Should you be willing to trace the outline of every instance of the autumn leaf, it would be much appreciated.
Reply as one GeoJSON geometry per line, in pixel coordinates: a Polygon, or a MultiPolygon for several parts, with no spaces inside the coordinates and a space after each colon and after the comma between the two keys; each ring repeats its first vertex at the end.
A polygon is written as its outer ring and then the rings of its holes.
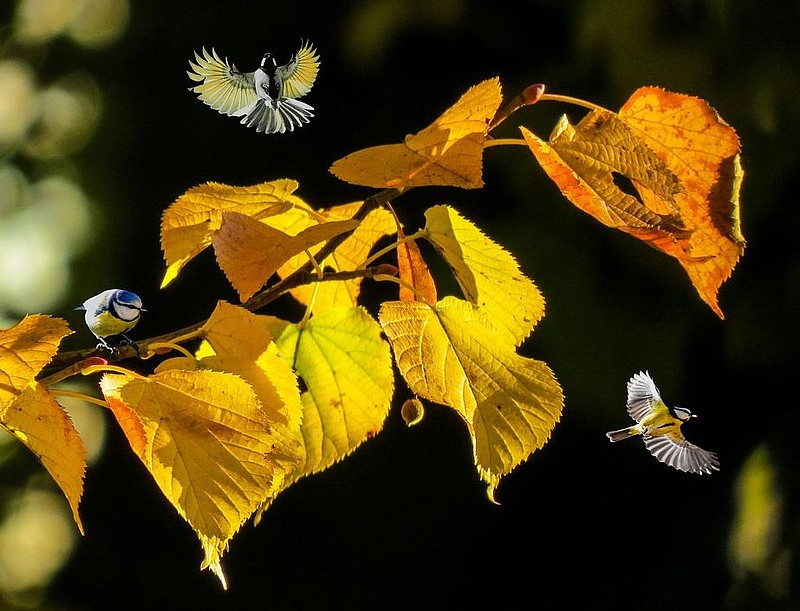
{"type": "Polygon", "coordinates": [[[178,357],[166,360],[155,370],[178,369],[188,370],[207,369],[238,375],[251,385],[266,415],[273,440],[273,451],[269,459],[273,465],[274,485],[270,495],[264,498],[255,517],[256,521],[277,495],[293,481],[289,475],[305,464],[305,451],[301,429],[303,411],[297,377],[290,365],[279,352],[271,331],[275,318],[253,314],[244,308],[220,301],[212,314],[200,330],[200,336],[205,339],[196,353],[196,358],[178,357]]]}
{"type": "Polygon", "coordinates": [[[237,212],[258,220],[282,213],[301,203],[301,199],[293,195],[298,186],[296,181],[284,179],[243,187],[232,186],[216,183],[207,183],[190,189],[177,199],[163,214],[161,225],[161,245],[167,268],[162,284],[162,288],[172,282],[187,263],[211,244],[214,233],[221,227],[223,212],[237,212]]]}
{"type": "Polygon", "coordinates": [[[402,144],[381,145],[357,151],[335,162],[329,170],[336,176],[347,182],[377,188],[392,188],[403,189],[416,186],[438,185],[477,188],[482,186],[482,153],[488,127],[502,100],[499,78],[492,78],[472,87],[432,124],[416,134],[407,136],[402,144]]]}
{"type": "Polygon", "coordinates": [[[455,409],[467,424],[473,443],[474,459],[481,478],[489,484],[490,498],[502,478],[546,443],[561,414],[564,395],[550,368],[543,362],[519,356],[510,343],[498,340],[498,329],[490,318],[478,307],[453,297],[446,297],[433,308],[421,302],[386,302],[382,304],[379,319],[392,347],[399,370],[412,392],[419,396],[455,409]]]}
{"type": "Polygon", "coordinates": [[[459,215],[457,211],[447,206],[435,206],[426,210],[425,237],[432,243],[448,262],[467,300],[479,306],[495,322],[496,328],[506,336],[497,340],[518,345],[524,340],[544,314],[544,298],[533,282],[523,274],[513,256],[486,236],[474,225],[459,215]]]}
{"type": "Polygon", "coordinates": [[[307,459],[305,467],[296,473],[296,477],[320,471],[345,457],[365,441],[380,431],[390,408],[394,385],[391,354],[387,343],[381,336],[381,328],[362,307],[330,310],[314,316],[307,323],[285,325],[277,341],[282,354],[295,368],[308,389],[301,395],[304,411],[302,429],[307,459]]]}
{"type": "Polygon", "coordinates": [[[83,528],[78,509],[83,489],[83,481],[86,465],[86,452],[82,441],[69,416],[42,385],[35,382],[35,377],[57,352],[61,340],[72,332],[64,320],[42,315],[29,315],[10,329],[0,330],[0,424],[16,436],[39,460],[63,492],[71,508],[75,522],[82,534],[83,528]]]}
{"type": "Polygon", "coordinates": [[[734,130],[723,121],[707,103],[699,99],[654,88],[643,88],[634,93],[618,115],[598,108],[574,126],[563,116],[547,143],[522,126],[522,134],[537,160],[569,201],[607,226],[619,229],[678,259],[701,297],[719,317],[723,316],[717,301],[718,288],[730,275],[745,246],[739,223],[739,191],[743,174],[739,162],[739,140],[734,130]],[[629,181],[633,189],[624,189],[624,180],[629,181]]]}
{"type": "MultiPolygon", "coordinates": [[[[350,271],[362,267],[370,252],[379,240],[394,233],[396,229],[392,215],[386,209],[376,209],[367,214],[352,234],[347,237],[325,261],[316,261],[320,266],[331,271],[350,271]]],[[[332,309],[355,307],[361,288],[362,278],[357,278],[348,281],[319,283],[297,287],[291,290],[291,294],[305,306],[313,303],[312,312],[320,313],[332,309]]],[[[286,214],[270,219],[267,224],[291,235],[296,235],[318,224],[345,221],[351,219],[361,206],[362,202],[354,202],[321,210],[286,214]]],[[[286,277],[307,263],[308,257],[303,253],[291,259],[278,270],[280,277],[286,277]]],[[[310,254],[315,255],[319,251],[320,245],[309,249],[310,254]]]]}
{"type": "Polygon", "coordinates": [[[106,374],[101,381],[101,388],[112,411],[131,442],[131,446],[154,478],[161,490],[198,535],[204,552],[202,567],[211,569],[227,588],[221,560],[231,538],[283,479],[276,478],[271,458],[274,451],[270,423],[251,386],[238,376],[222,372],[202,370],[194,371],[167,370],[146,378],[134,375],[106,374]]]}
{"type": "Polygon", "coordinates": [[[336,235],[355,229],[358,225],[358,221],[350,220],[334,221],[313,225],[292,236],[248,216],[235,212],[225,212],[222,216],[222,224],[213,237],[213,243],[218,263],[243,302],[253,296],[278,269],[291,258],[308,250],[311,246],[328,240],[336,235]]]}
{"type": "Polygon", "coordinates": [[[692,230],[691,249],[685,256],[665,250],[678,258],[702,298],[720,318],[724,317],[717,300],[718,289],[729,277],[746,247],[740,224],[740,190],[744,175],[740,161],[740,143],[736,131],[722,119],[708,103],[698,98],[669,92],[652,87],[638,89],[619,111],[624,121],[639,132],[646,143],[664,159],[669,169],[677,175],[685,187],[685,191],[677,197],[677,205],[686,223],[692,230]]]}
{"type": "Polygon", "coordinates": [[[280,353],[272,335],[273,317],[254,314],[243,308],[220,301],[212,314],[199,331],[207,343],[198,350],[199,366],[238,375],[247,381],[253,388],[269,421],[271,430],[276,439],[276,449],[282,453],[286,471],[291,472],[303,464],[305,457],[300,430],[303,414],[297,376],[280,353]]]}
{"type": "Polygon", "coordinates": [[[414,240],[408,240],[399,244],[397,248],[397,259],[400,279],[410,286],[416,289],[417,293],[403,285],[400,285],[399,295],[400,301],[413,301],[418,299],[418,295],[426,302],[432,304],[437,302],[437,291],[435,282],[418,246],[414,240]]]}

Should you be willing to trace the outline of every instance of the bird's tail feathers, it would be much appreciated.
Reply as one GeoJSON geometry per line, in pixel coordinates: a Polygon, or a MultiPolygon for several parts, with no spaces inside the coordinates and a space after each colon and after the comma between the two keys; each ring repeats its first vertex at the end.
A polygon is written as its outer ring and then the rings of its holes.
{"type": "Polygon", "coordinates": [[[605,433],[611,442],[617,442],[629,438],[629,437],[636,436],[638,432],[635,427],[628,427],[623,429],[612,431],[605,433]]]}

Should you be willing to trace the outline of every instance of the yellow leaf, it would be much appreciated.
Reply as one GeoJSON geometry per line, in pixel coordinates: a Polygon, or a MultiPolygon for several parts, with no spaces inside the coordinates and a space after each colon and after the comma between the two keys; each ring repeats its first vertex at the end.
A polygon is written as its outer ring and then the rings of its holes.
{"type": "Polygon", "coordinates": [[[15,435],[38,459],[61,489],[69,504],[76,524],[82,534],[84,532],[78,509],[83,490],[83,480],[86,467],[86,452],[82,441],[70,417],[42,385],[31,383],[10,406],[0,409],[0,421],[4,427],[15,435]]]}
{"type": "Polygon", "coordinates": [[[472,87],[451,107],[432,124],[415,135],[407,136],[402,144],[381,145],[357,151],[335,162],[330,169],[333,174],[346,182],[378,188],[392,188],[403,189],[415,186],[439,185],[475,188],[482,186],[482,153],[488,127],[502,100],[499,78],[492,78],[472,87]]]}
{"type": "Polygon", "coordinates": [[[43,315],[29,315],[13,327],[0,331],[0,394],[0,406],[9,402],[32,381],[57,352],[61,340],[72,332],[64,320],[43,315]]]}
{"type": "Polygon", "coordinates": [[[273,457],[273,438],[269,431],[270,424],[252,388],[238,376],[215,371],[188,371],[168,370],[147,378],[107,373],[101,380],[101,388],[111,409],[126,432],[133,431],[132,447],[166,496],[197,533],[205,554],[202,568],[210,568],[227,587],[220,561],[231,538],[265,498],[273,494],[275,483],[273,457]]]}
{"type": "Polygon", "coordinates": [[[264,223],[237,212],[224,212],[221,227],[212,238],[218,263],[228,279],[237,291],[241,300],[246,301],[258,291],[279,267],[296,255],[302,253],[314,245],[327,240],[334,236],[354,229],[359,224],[355,221],[350,220],[327,222],[308,227],[295,236],[289,235],[264,223]]]}
{"type": "Polygon", "coordinates": [[[445,297],[434,309],[421,302],[383,302],[380,312],[380,322],[391,344],[399,370],[414,394],[451,407],[457,411],[467,424],[473,443],[474,459],[481,478],[489,484],[491,493],[503,477],[545,444],[560,417],[563,405],[563,391],[546,363],[517,355],[511,344],[498,341],[498,329],[480,309],[471,304],[453,297],[445,297]]]}
{"type": "Polygon", "coordinates": [[[215,183],[207,183],[190,189],[177,199],[163,214],[161,225],[161,245],[167,268],[162,284],[162,288],[170,283],[188,262],[210,245],[214,234],[221,226],[223,212],[231,211],[241,213],[256,219],[261,219],[281,213],[302,202],[300,198],[293,195],[298,185],[294,180],[283,179],[245,187],[238,187],[215,183]]]}
{"type": "Polygon", "coordinates": [[[286,455],[292,457],[292,470],[301,464],[304,459],[300,430],[303,409],[300,399],[297,376],[279,353],[270,328],[273,323],[273,317],[254,314],[241,307],[220,301],[211,316],[201,329],[201,334],[206,340],[210,349],[200,359],[200,364],[205,367],[236,374],[250,383],[258,397],[276,436],[281,436],[280,449],[286,455]]]}
{"type": "Polygon", "coordinates": [[[605,110],[594,110],[574,127],[563,117],[546,143],[522,126],[523,136],[542,167],[572,203],[604,224],[624,231],[677,259],[686,271],[699,294],[719,317],[724,317],[717,301],[718,288],[730,275],[744,248],[744,241],[739,222],[739,192],[743,175],[739,159],[739,141],[735,131],[723,121],[707,103],[699,99],[654,88],[642,88],[633,94],[618,115],[605,110]],[[619,176],[629,180],[636,192],[619,187],[619,176]]]}
{"type": "MultiPolygon", "coordinates": [[[[317,261],[321,267],[334,271],[351,271],[361,267],[375,245],[381,238],[393,234],[396,229],[392,215],[386,209],[378,209],[369,213],[358,226],[331,255],[323,261],[317,261]]],[[[305,306],[313,302],[312,311],[318,313],[333,309],[353,307],[357,304],[362,278],[340,282],[327,282],[297,287],[291,290],[291,294],[305,306]]],[[[296,234],[319,223],[324,223],[349,220],[361,206],[361,202],[354,202],[307,214],[302,218],[298,215],[282,215],[269,221],[270,225],[291,234],[296,234]]],[[[308,257],[304,254],[294,257],[281,267],[277,273],[284,278],[307,263],[308,257]]],[[[319,250],[320,246],[308,249],[314,256],[319,250]]]]}
{"type": "Polygon", "coordinates": [[[308,389],[301,395],[304,411],[302,428],[307,457],[305,467],[297,473],[297,477],[325,469],[351,452],[362,443],[380,431],[390,408],[394,385],[391,356],[388,345],[381,335],[380,326],[360,307],[332,310],[314,316],[303,327],[293,324],[287,325],[277,341],[282,354],[292,363],[308,389]]]}
{"type": "Polygon", "coordinates": [[[35,381],[35,377],[57,352],[61,339],[72,332],[64,320],[41,315],[29,315],[11,329],[0,330],[0,424],[11,432],[33,452],[63,492],[71,508],[76,524],[83,534],[83,528],[78,511],[83,489],[83,479],[86,466],[86,453],[82,441],[69,416],[45,389],[35,381]]]}
{"type": "Polygon", "coordinates": [[[493,320],[499,331],[505,335],[497,340],[519,345],[528,335],[544,314],[544,298],[533,282],[523,274],[513,256],[486,236],[474,225],[459,215],[457,211],[447,206],[436,206],[426,210],[426,237],[444,257],[450,266],[467,300],[477,305],[493,320]]]}

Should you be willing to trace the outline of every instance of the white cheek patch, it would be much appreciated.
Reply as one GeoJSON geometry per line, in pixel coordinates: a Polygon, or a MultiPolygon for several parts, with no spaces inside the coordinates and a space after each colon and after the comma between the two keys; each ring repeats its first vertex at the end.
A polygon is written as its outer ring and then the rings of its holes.
{"type": "Polygon", "coordinates": [[[122,320],[130,322],[138,318],[140,314],[140,309],[117,303],[114,309],[117,316],[122,320]]]}

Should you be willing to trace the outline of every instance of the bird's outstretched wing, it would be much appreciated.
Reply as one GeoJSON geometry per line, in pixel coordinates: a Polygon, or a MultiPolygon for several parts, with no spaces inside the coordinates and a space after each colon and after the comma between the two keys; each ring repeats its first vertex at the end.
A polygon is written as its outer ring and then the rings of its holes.
{"type": "Polygon", "coordinates": [[[627,410],[630,416],[638,423],[652,410],[654,403],[661,402],[660,392],[653,381],[648,372],[639,372],[630,379],[627,385],[627,410]]]}
{"type": "Polygon", "coordinates": [[[698,474],[708,474],[719,470],[719,462],[716,454],[702,449],[686,440],[681,434],[676,434],[666,436],[644,437],[645,446],[655,458],[678,470],[698,474]]]}
{"type": "Polygon", "coordinates": [[[319,70],[320,59],[311,42],[305,41],[297,53],[292,57],[288,63],[277,68],[283,82],[282,96],[288,98],[300,98],[309,92],[313,85],[319,70]]]}
{"type": "Polygon", "coordinates": [[[228,63],[227,58],[223,61],[216,53],[213,48],[210,53],[203,47],[202,56],[195,52],[195,62],[189,62],[191,70],[186,72],[192,80],[201,84],[191,87],[190,90],[198,94],[199,99],[220,113],[230,116],[244,116],[251,112],[258,99],[255,89],[253,73],[243,73],[238,71],[234,65],[228,63]]]}

